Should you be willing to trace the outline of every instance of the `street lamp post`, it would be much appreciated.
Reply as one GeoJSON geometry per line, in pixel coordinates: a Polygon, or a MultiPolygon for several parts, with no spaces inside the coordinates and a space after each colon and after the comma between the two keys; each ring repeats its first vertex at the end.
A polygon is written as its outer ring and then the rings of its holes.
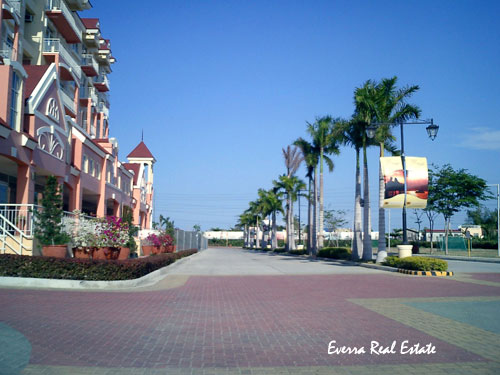
{"type": "Polygon", "coordinates": [[[407,175],[405,155],[404,144],[404,125],[420,124],[421,125],[428,125],[426,128],[429,137],[432,141],[436,138],[439,128],[439,126],[433,123],[433,119],[428,120],[417,120],[409,122],[387,123],[374,123],[367,127],[366,133],[369,138],[374,138],[376,130],[380,125],[400,125],[401,139],[401,157],[403,170],[404,190],[404,198],[402,218],[403,230],[403,245],[408,245],[407,228],[407,215],[406,211],[407,199],[407,175]]]}
{"type": "Polygon", "coordinates": [[[497,190],[497,247],[498,255],[500,258],[500,184],[489,184],[489,186],[496,186],[497,190]]]}

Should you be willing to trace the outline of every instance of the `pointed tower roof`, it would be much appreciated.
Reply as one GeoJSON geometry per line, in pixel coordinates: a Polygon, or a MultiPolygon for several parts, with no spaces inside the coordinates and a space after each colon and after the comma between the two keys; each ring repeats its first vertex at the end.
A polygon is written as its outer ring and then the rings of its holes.
{"type": "Polygon", "coordinates": [[[129,159],[141,158],[152,159],[156,161],[154,157],[143,141],[142,140],[139,144],[127,157],[129,159]]]}

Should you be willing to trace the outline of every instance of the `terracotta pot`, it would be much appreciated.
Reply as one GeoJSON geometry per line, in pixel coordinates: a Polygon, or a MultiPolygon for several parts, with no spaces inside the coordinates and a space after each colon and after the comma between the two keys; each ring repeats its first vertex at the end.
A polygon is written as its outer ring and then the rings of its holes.
{"type": "Polygon", "coordinates": [[[94,250],[93,248],[72,248],[73,252],[74,258],[81,259],[91,259],[93,254],[94,250]]]}
{"type": "Polygon", "coordinates": [[[154,246],[147,245],[143,245],[142,248],[142,253],[144,256],[148,256],[152,254],[154,246]]]}
{"type": "Polygon", "coordinates": [[[164,252],[168,253],[172,253],[175,252],[175,245],[170,245],[165,247],[166,251],[164,252]]]}
{"type": "Polygon", "coordinates": [[[93,255],[93,259],[102,260],[117,260],[120,252],[120,248],[118,247],[102,247],[97,249],[96,250],[93,255]]]}
{"type": "Polygon", "coordinates": [[[162,249],[162,247],[160,246],[156,247],[158,246],[153,246],[152,253],[155,254],[159,254],[163,252],[162,249]]]}
{"type": "Polygon", "coordinates": [[[66,258],[67,254],[67,245],[50,245],[48,246],[42,246],[42,255],[47,257],[66,258]]]}
{"type": "Polygon", "coordinates": [[[120,250],[119,254],[117,259],[120,260],[125,260],[129,258],[130,254],[130,248],[125,247],[121,247],[120,250]]]}

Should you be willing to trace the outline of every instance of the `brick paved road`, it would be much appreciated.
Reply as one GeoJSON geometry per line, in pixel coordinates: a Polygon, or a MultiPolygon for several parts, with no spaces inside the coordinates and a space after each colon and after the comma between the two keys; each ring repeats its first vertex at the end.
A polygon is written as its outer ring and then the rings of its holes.
{"type": "Polygon", "coordinates": [[[425,373],[440,374],[459,373],[496,374],[500,372],[500,334],[491,309],[500,303],[500,284],[497,277],[467,275],[461,279],[418,277],[363,269],[234,250],[210,249],[179,266],[161,282],[149,290],[118,292],[37,291],[0,289],[0,346],[0,374],[20,370],[22,374],[347,374],[425,373]],[[409,340],[409,344],[434,345],[437,353],[416,355],[398,353],[403,340],[409,340]],[[335,340],[338,346],[365,347],[366,354],[328,354],[328,342],[335,340]],[[370,355],[370,344],[373,339],[388,347],[396,340],[396,354],[370,355]],[[480,321],[472,318],[482,313],[480,321]]]}

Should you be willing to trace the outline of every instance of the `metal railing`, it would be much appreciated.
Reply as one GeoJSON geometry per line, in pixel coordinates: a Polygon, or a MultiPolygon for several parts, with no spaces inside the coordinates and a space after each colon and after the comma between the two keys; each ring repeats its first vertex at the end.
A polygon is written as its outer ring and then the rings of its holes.
{"type": "Polygon", "coordinates": [[[176,251],[191,249],[196,249],[200,251],[208,248],[208,238],[204,236],[202,232],[188,231],[177,229],[176,228],[175,233],[176,251]]]}
{"type": "Polygon", "coordinates": [[[84,66],[92,66],[97,73],[99,71],[99,67],[97,62],[93,54],[84,54],[82,57],[81,61],[81,65],[84,66]]]}
{"type": "Polygon", "coordinates": [[[66,63],[71,67],[72,71],[76,76],[79,82],[81,78],[81,68],[73,52],[70,52],[66,45],[61,42],[59,38],[47,38],[43,40],[43,53],[57,53],[61,56],[65,63],[66,63]]]}
{"type": "Polygon", "coordinates": [[[94,104],[98,102],[98,98],[97,91],[94,87],[85,86],[81,86],[80,89],[80,98],[84,99],[85,98],[90,98],[94,104]]]}
{"type": "Polygon", "coordinates": [[[61,11],[64,16],[68,21],[71,27],[77,35],[81,36],[84,29],[85,29],[83,24],[79,17],[77,16],[76,12],[72,12],[67,6],[64,0],[46,0],[46,4],[45,11],[61,11]]]}
{"type": "Polygon", "coordinates": [[[101,74],[94,78],[94,83],[103,84],[109,89],[109,81],[107,76],[101,74]]]}
{"type": "Polygon", "coordinates": [[[64,104],[73,111],[75,111],[75,107],[74,98],[72,97],[73,93],[72,92],[71,94],[69,89],[64,87],[64,86],[59,87],[61,88],[60,92],[62,93],[61,98],[64,104]]]}
{"type": "Polygon", "coordinates": [[[12,60],[16,60],[17,54],[17,52],[15,48],[4,44],[2,47],[2,49],[0,51],[0,57],[4,59],[12,60]]]}

